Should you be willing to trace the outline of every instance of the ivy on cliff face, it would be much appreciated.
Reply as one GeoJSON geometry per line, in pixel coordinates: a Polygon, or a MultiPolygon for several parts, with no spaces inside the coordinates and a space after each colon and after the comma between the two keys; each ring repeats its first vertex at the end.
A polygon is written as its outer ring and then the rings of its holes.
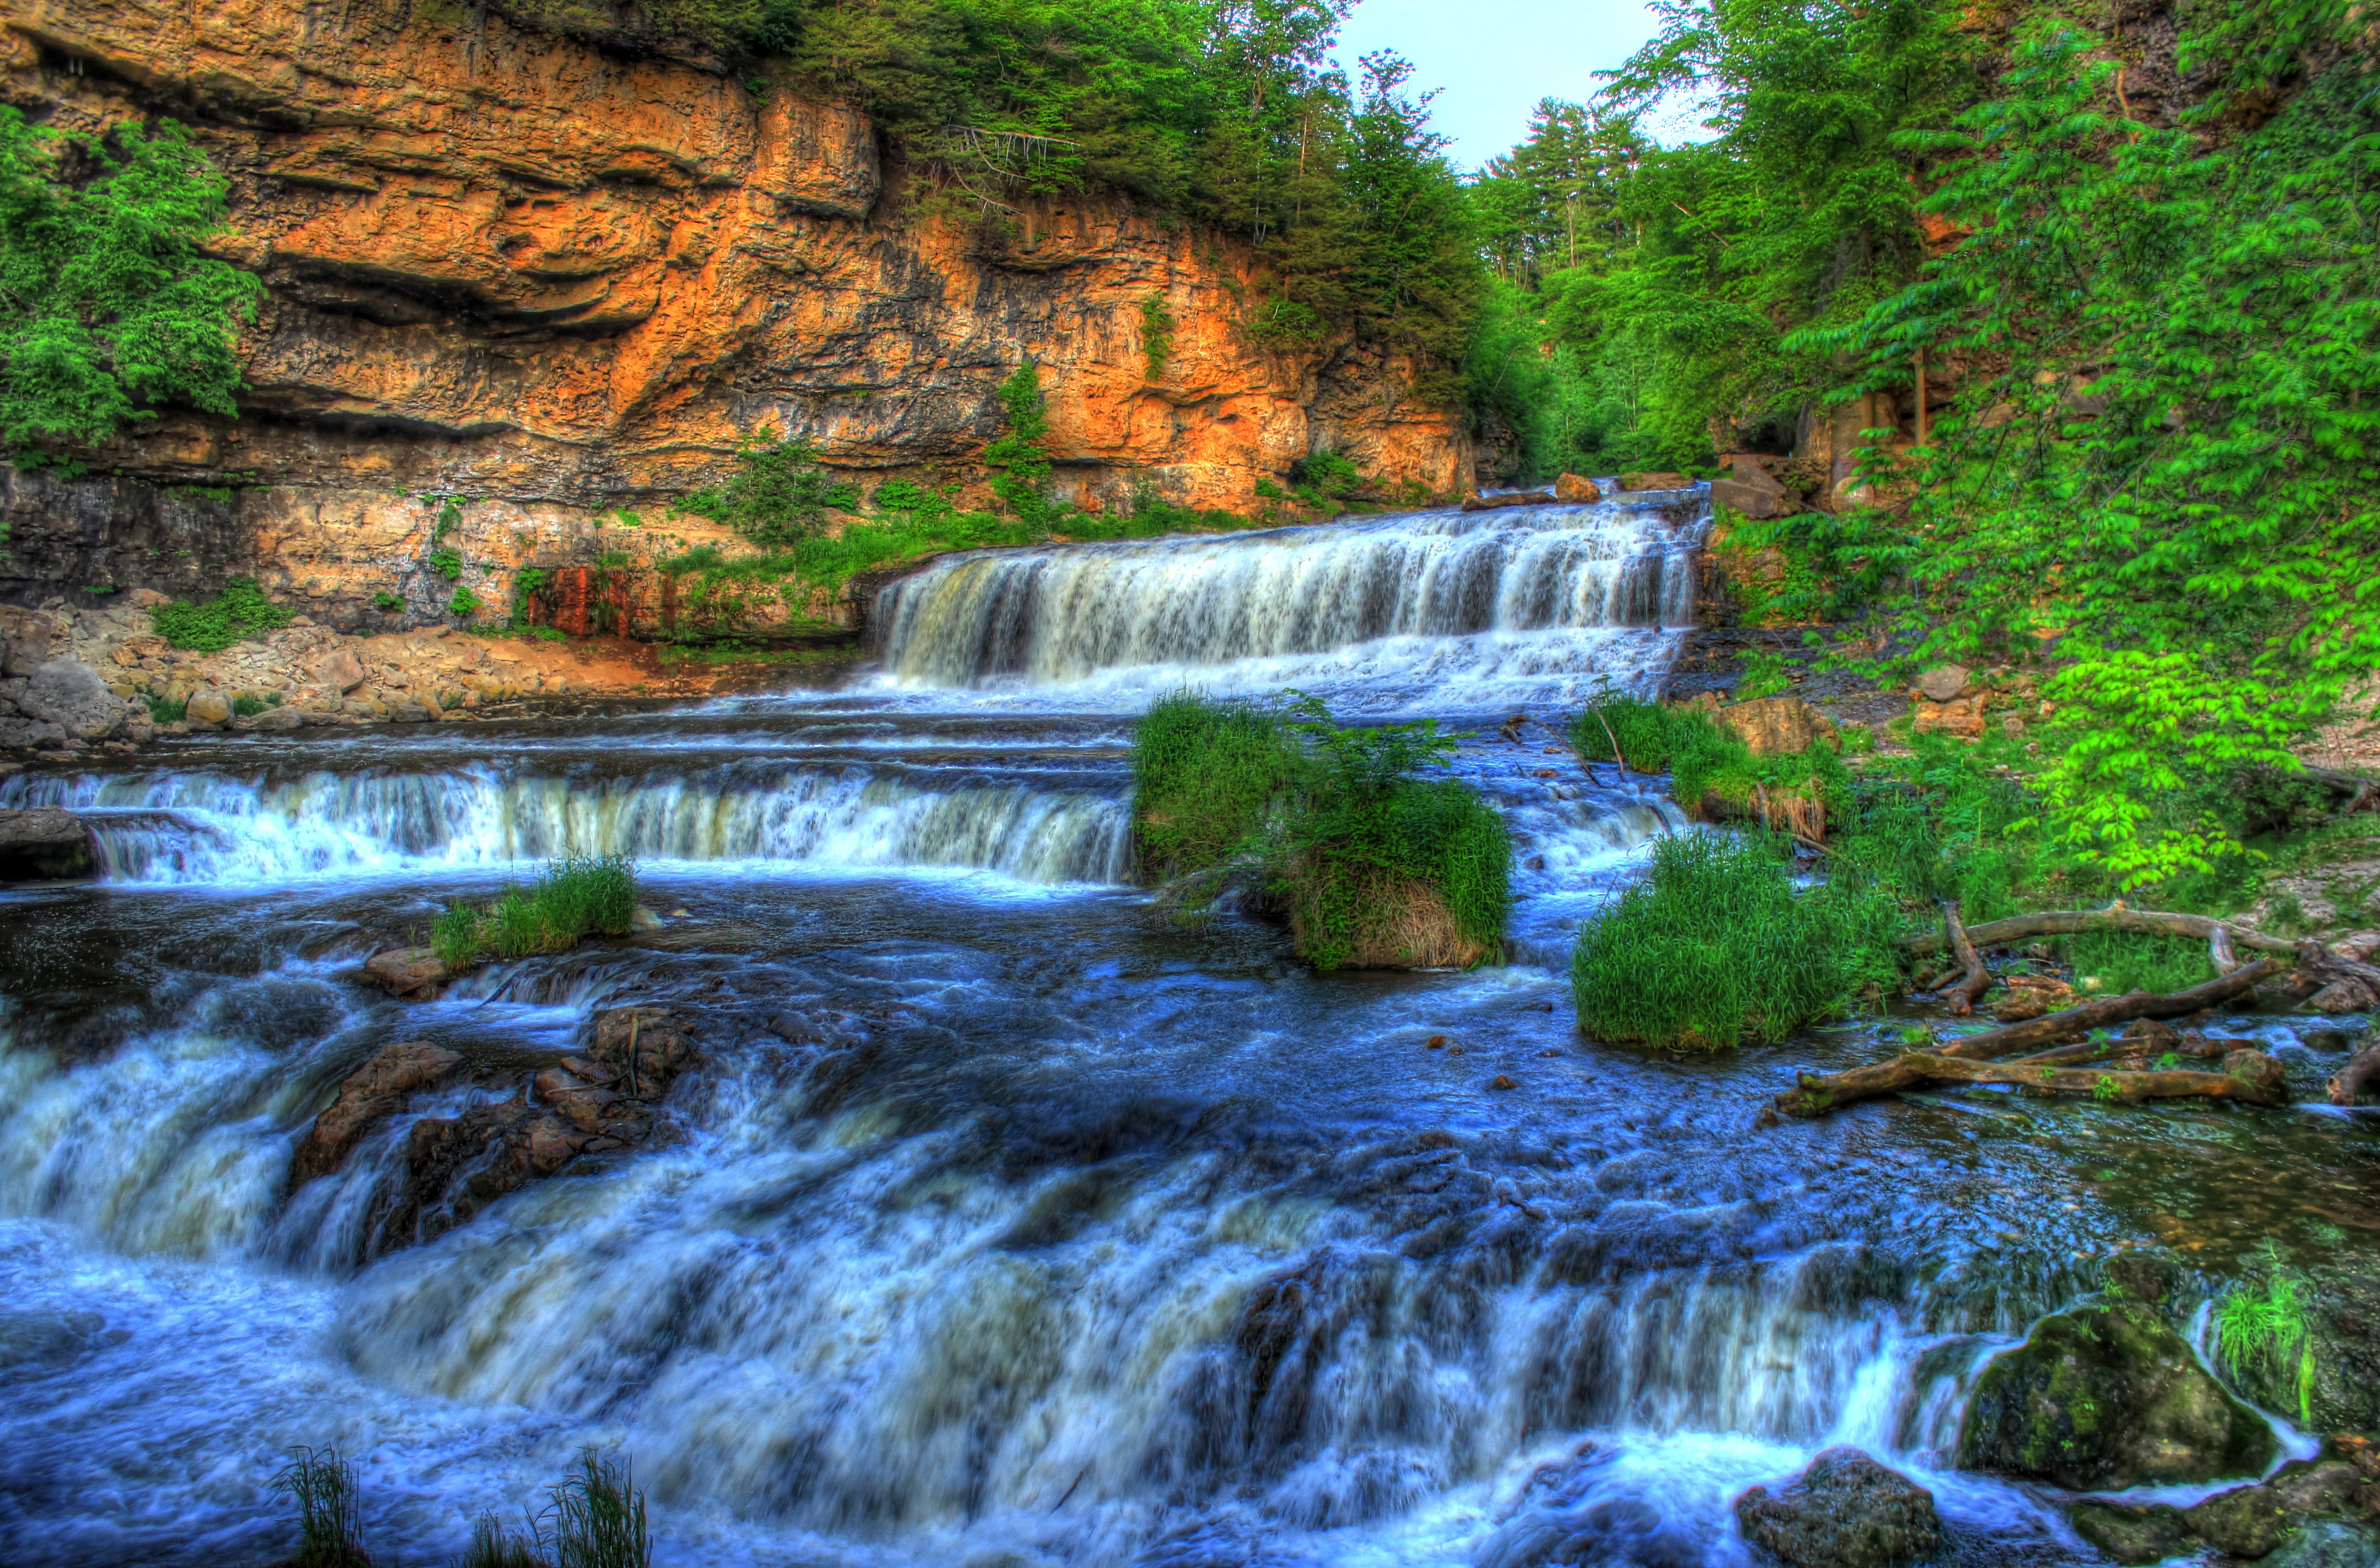
{"type": "Polygon", "coordinates": [[[18,448],[51,444],[94,444],[173,401],[232,417],[240,380],[236,350],[237,326],[251,320],[264,291],[260,280],[200,249],[224,225],[228,187],[182,126],[164,120],[151,136],[128,124],[99,139],[34,127],[15,108],[0,107],[0,441],[18,448]]]}

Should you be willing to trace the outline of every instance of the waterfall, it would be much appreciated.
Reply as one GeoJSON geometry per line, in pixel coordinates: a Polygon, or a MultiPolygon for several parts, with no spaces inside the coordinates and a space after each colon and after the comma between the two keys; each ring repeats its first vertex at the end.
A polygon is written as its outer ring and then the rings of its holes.
{"type": "Polygon", "coordinates": [[[101,848],[108,881],[150,884],[268,885],[298,879],[492,867],[573,855],[617,854],[650,862],[781,862],[828,868],[974,867],[1039,883],[1121,881],[1127,867],[1127,807],[1112,796],[976,775],[929,776],[880,765],[746,762],[705,768],[662,767],[616,777],[534,772],[492,764],[439,772],[311,772],[278,779],[210,772],[161,771],[140,775],[59,775],[0,782],[0,806],[62,806],[83,814],[101,848]]]}
{"type": "Polygon", "coordinates": [[[1610,504],[1423,513],[1245,535],[1186,537],[956,555],[881,590],[872,619],[887,675],[908,687],[966,687],[1003,682],[1029,688],[1081,683],[1104,672],[1151,669],[1211,684],[1222,666],[1242,665],[1253,686],[1375,685],[1387,675],[1443,695],[1450,681],[1492,708],[1502,691],[1545,687],[1548,678],[1636,673],[1658,635],[1690,624],[1694,599],[1693,553],[1707,513],[1679,526],[1663,510],[1610,504]],[[1615,648],[1638,656],[1623,662],[1597,657],[1615,648]]]}

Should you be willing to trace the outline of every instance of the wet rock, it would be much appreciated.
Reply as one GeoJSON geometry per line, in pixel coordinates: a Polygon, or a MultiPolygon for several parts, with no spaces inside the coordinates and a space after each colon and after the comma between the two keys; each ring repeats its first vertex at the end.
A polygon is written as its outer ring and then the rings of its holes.
{"type": "Polygon", "coordinates": [[[2054,1483],[2076,1490],[2112,1489],[2144,1484],[2200,1482],[2259,1472],[2275,1453],[2275,1437],[2264,1420],[2227,1392],[2168,1325],[2145,1307],[2120,1302],[2085,1307],[2041,1319],[2024,1343],[1993,1358],[1978,1380],[1962,1422],[1958,1447],[1960,1466],[2054,1483]]]}
{"type": "Polygon", "coordinates": [[[374,954],[364,964],[367,975],[395,995],[407,1000],[425,1000],[434,997],[450,976],[446,966],[429,947],[392,948],[374,954]]]}
{"type": "Polygon", "coordinates": [[[1601,490],[1593,480],[1575,474],[1564,473],[1555,481],[1554,495],[1558,502],[1570,504],[1589,504],[1598,503],[1604,498],[1601,490]]]}
{"type": "Polygon", "coordinates": [[[2312,1523],[2295,1534],[2263,1562],[2262,1568],[2372,1568],[2380,1562],[2380,1532],[2370,1527],[2336,1521],[2312,1523]]]}
{"type": "Polygon", "coordinates": [[[119,732],[126,720],[125,700],[112,692],[99,673],[77,659],[53,659],[36,670],[15,702],[22,711],[36,720],[56,724],[70,737],[84,740],[103,739],[119,732]]]}
{"type": "Polygon", "coordinates": [[[92,1311],[36,1309],[20,1311],[0,1310],[0,1380],[37,1376],[68,1366],[93,1351],[128,1340],[128,1331],[107,1329],[103,1316],[92,1311]]]}
{"type": "Polygon", "coordinates": [[[1682,473],[1664,471],[1633,471],[1618,475],[1622,490],[1630,492],[1675,490],[1684,488],[1694,482],[1682,473]]]}
{"type": "Polygon", "coordinates": [[[2222,1058],[2222,1070],[2228,1075],[2285,1099],[2286,1070],[2278,1060],[2263,1050],[2251,1048],[2228,1051],[2222,1058]]]}
{"type": "Polygon", "coordinates": [[[2143,1018],[2131,1021],[2120,1033],[2119,1038],[2129,1042],[2138,1042],[2153,1051],[2179,1051],[2182,1044],[2182,1035],[2169,1025],[2158,1020],[2143,1018]]]}
{"type": "Polygon", "coordinates": [[[2131,1300],[2153,1306],[2168,1301],[2180,1283],[2183,1267],[2178,1256],[2167,1249],[2143,1247],[2124,1249],[2107,1261],[2105,1271],[2107,1287],[2131,1300]]]}
{"type": "Polygon", "coordinates": [[[2118,1563],[2131,1565],[2156,1563],[2183,1553],[2195,1543],[2179,1510],[2162,1503],[2144,1506],[2094,1501],[2076,1504],[2069,1515],[2077,1534],[2118,1563]]]}
{"type": "Polygon", "coordinates": [[[2069,985],[2053,978],[2027,975],[2004,976],[2005,992],[1991,1009],[1995,1019],[2003,1023],[2020,1022],[2075,1005],[2076,996],[2069,985]]]}
{"type": "Polygon", "coordinates": [[[696,1052],[685,1027],[670,1011],[656,1007],[624,1007],[596,1014],[589,1056],[595,1065],[614,1076],[632,1097],[659,1100],[677,1073],[692,1064],[696,1052]]]}
{"type": "Polygon", "coordinates": [[[2325,984],[2307,998],[2304,1005],[2313,1011],[2326,1015],[2338,1015],[2369,1012],[2380,1006],[2380,993],[2358,977],[2345,977],[2325,984]]]}
{"type": "Polygon", "coordinates": [[[410,1092],[431,1086],[462,1063],[458,1054],[421,1040],[387,1044],[344,1081],[333,1103],[320,1113],[293,1158],[289,1180],[292,1189],[339,1169],[369,1126],[403,1109],[410,1092]]]}
{"type": "Polygon", "coordinates": [[[631,928],[636,930],[656,930],[663,929],[664,923],[662,918],[649,906],[639,904],[633,908],[631,918],[631,928]]]}
{"type": "Polygon", "coordinates": [[[1718,724],[1740,736],[1756,758],[1805,751],[1813,745],[1834,740],[1838,728],[1833,721],[1799,698],[1772,697],[1734,703],[1718,709],[1715,716],[1718,724]]]}
{"type": "Polygon", "coordinates": [[[1820,1453],[1803,1474],[1772,1496],[1765,1487],[1755,1487],[1736,1500],[1733,1512],[1745,1538],[1797,1568],[1878,1568],[1918,1562],[1941,1550],[1944,1540],[1931,1493],[1908,1478],[1882,1465],[1856,1448],[1840,1447],[1820,1453]]]}
{"type": "Polygon", "coordinates": [[[2271,1487],[2254,1486],[2219,1493],[2182,1512],[2183,1522],[2195,1537],[2222,1551],[2242,1558],[2259,1558],[2272,1552],[2294,1525],[2271,1487]]]}
{"type": "Polygon", "coordinates": [[[95,856],[91,833],[80,820],[62,808],[46,807],[18,809],[0,809],[0,883],[82,879],[95,874],[95,856]]]}
{"type": "Polygon", "coordinates": [[[1518,506],[1543,505],[1557,499],[1552,493],[1543,491],[1525,491],[1513,492],[1485,495],[1475,493],[1465,498],[1461,504],[1462,511],[1472,512],[1518,506]]]}

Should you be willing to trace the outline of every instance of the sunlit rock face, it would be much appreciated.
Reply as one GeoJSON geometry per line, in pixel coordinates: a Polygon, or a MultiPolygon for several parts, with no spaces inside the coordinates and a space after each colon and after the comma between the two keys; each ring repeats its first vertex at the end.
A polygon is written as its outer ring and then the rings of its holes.
{"type": "Polygon", "coordinates": [[[265,277],[272,298],[246,342],[249,388],[240,422],[167,417],[106,455],[128,471],[174,483],[234,486],[226,515],[187,520],[195,541],[160,538],[152,505],[109,492],[10,502],[27,586],[109,568],[115,581],[180,589],[171,577],[249,568],[335,613],[432,528],[430,493],[486,498],[514,510],[491,534],[585,529],[600,510],[643,507],[725,477],[737,441],[769,427],[808,435],[852,477],[979,484],[978,452],[999,431],[998,382],[1029,358],[1049,391],[1057,493],[1088,506],[1116,507],[1144,487],[1180,504],[1249,510],[1256,482],[1318,449],[1343,451],[1383,481],[1450,493],[1470,480],[1469,451],[1452,417],[1409,395],[1410,367],[1342,339],[1288,353],[1260,351],[1243,325],[1266,284],[1244,246],[1091,197],[1037,201],[990,225],[891,155],[864,113],[773,82],[759,91],[712,59],[614,50],[516,29],[483,7],[289,6],[264,0],[4,0],[0,64],[6,99],[61,128],[91,130],[157,114],[188,123],[234,183],[234,225],[220,252],[265,277]],[[1141,307],[1160,296],[1176,323],[1160,377],[1149,380],[1141,307]],[[98,515],[142,542],[94,557],[91,522],[98,515]],[[73,540],[32,514],[78,513],[73,540]]]}

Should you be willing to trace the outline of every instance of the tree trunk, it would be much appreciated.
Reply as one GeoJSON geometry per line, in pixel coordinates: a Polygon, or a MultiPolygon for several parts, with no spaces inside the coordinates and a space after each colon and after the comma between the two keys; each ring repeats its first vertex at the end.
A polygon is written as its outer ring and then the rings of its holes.
{"type": "MultiPolygon", "coordinates": [[[[2040,936],[2071,934],[2099,930],[2113,930],[2212,941],[2215,930],[2225,923],[2202,916],[2129,909],[2118,905],[2105,910],[2057,911],[2014,917],[1969,928],[1968,937],[1980,947],[2002,945],[2040,936]]],[[[2289,940],[2244,930],[2231,930],[2230,941],[2253,950],[2295,954],[2299,945],[2289,940]]],[[[1901,938],[1901,945],[1915,955],[1922,956],[1942,950],[1943,938],[1928,933],[1901,938]]]]}
{"type": "Polygon", "coordinates": [[[2103,1096],[2128,1102],[2154,1099],[2202,1097],[2236,1099],[2267,1106],[2285,1103],[2275,1090],[2224,1073],[2180,1069],[2161,1071],[2115,1071],[2025,1064],[1979,1062],[1911,1051],[1900,1059],[1924,1080],[2009,1084],[2040,1090],[2103,1096]],[[2114,1085],[2112,1092],[2103,1091],[2101,1085],[2114,1085]]]}
{"type": "Polygon", "coordinates": [[[1973,1003],[1993,984],[1993,978],[1961,922],[1959,903],[1954,900],[1944,903],[1943,909],[1945,930],[1952,951],[1963,970],[1962,977],[1948,988],[1951,1011],[1959,1016],[1972,1014],[1973,1003]]]}
{"type": "Polygon", "coordinates": [[[2367,1082],[2380,1076],[2380,1029],[2367,1031],[2364,1044],[2326,1084],[2327,1101],[2336,1106],[2351,1106],[2356,1103],[2360,1091],[2367,1082]]]}

